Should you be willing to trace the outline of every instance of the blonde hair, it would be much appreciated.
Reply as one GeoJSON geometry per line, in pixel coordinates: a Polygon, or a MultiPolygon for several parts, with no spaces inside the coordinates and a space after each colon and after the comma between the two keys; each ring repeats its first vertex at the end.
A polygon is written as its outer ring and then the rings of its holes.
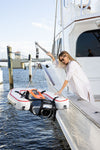
{"type": "Polygon", "coordinates": [[[63,51],[59,54],[58,58],[59,60],[59,67],[66,68],[67,63],[66,65],[64,64],[60,61],[60,57],[62,57],[66,54],[67,54],[70,61],[75,61],[79,64],[67,51],[63,51]]]}
{"type": "Polygon", "coordinates": [[[58,58],[60,62],[60,57],[63,57],[63,55],[67,54],[69,59],[69,60],[73,61],[77,61],[66,51],[63,51],[59,54],[58,58]]]}

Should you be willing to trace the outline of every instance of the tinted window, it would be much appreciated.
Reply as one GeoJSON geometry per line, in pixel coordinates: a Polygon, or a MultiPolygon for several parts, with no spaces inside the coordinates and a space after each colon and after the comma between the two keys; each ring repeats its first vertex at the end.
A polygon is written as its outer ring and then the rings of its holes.
{"type": "Polygon", "coordinates": [[[80,35],[77,41],[76,48],[76,57],[93,57],[100,56],[100,29],[98,30],[94,30],[85,32],[80,35]]]}

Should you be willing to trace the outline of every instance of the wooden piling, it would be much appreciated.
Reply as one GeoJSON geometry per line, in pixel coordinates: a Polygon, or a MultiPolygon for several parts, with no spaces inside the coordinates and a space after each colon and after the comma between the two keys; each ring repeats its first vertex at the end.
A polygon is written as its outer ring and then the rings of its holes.
{"type": "Polygon", "coordinates": [[[39,57],[39,50],[40,49],[36,48],[36,59],[40,58],[39,57]]]}
{"type": "Polygon", "coordinates": [[[32,82],[32,61],[30,53],[29,56],[29,81],[32,82]]]}
{"type": "Polygon", "coordinates": [[[13,73],[12,60],[12,48],[9,46],[7,46],[7,50],[8,58],[8,63],[9,77],[9,84],[11,90],[13,87],[13,73]]]}

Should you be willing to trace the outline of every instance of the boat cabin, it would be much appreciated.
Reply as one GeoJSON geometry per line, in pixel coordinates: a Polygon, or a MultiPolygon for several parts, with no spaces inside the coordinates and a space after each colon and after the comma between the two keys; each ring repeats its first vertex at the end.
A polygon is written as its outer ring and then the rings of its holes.
{"type": "Polygon", "coordinates": [[[95,2],[91,0],[79,0],[81,1],[75,0],[64,0],[64,4],[63,1],[58,1],[56,9],[56,15],[54,16],[58,16],[55,19],[56,24],[55,27],[55,44],[54,48],[52,52],[56,59],[58,55],[61,51],[66,50],[73,57],[79,62],[90,81],[93,91],[94,96],[97,97],[100,95],[100,47],[100,11],[99,7],[100,5],[100,1],[98,0],[95,2]],[[89,7],[90,9],[87,8],[89,7]]]}

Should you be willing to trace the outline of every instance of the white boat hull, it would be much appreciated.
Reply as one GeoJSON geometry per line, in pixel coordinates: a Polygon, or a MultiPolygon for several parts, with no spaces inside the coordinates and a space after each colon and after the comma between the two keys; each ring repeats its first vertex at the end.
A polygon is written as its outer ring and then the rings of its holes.
{"type": "Polygon", "coordinates": [[[56,108],[59,109],[65,109],[69,108],[69,99],[65,98],[62,96],[55,95],[54,93],[48,91],[43,94],[46,99],[50,99],[51,101],[55,98],[53,97],[59,97],[55,99],[56,108]]]}
{"type": "Polygon", "coordinates": [[[31,103],[27,98],[26,100],[23,96],[22,98],[20,94],[15,92],[15,91],[19,91],[19,92],[23,91],[23,92],[27,90],[25,89],[16,88],[11,90],[9,91],[11,92],[9,92],[7,97],[9,101],[16,109],[23,110],[29,110],[30,108],[31,103]]]}

